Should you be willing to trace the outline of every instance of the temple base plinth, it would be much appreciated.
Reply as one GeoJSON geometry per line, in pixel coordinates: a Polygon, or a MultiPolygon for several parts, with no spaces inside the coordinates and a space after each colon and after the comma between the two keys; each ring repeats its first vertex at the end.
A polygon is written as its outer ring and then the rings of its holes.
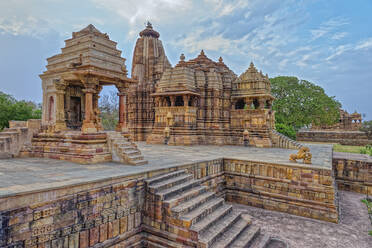
{"type": "Polygon", "coordinates": [[[84,121],[81,129],[83,133],[94,133],[98,132],[98,130],[94,123],[90,122],[86,122],[84,121]]]}

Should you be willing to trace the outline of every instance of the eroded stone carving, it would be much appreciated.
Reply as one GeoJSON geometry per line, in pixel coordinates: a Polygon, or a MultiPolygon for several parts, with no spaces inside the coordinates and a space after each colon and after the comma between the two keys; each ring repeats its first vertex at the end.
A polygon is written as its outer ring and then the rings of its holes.
{"type": "Polygon", "coordinates": [[[297,153],[298,154],[290,154],[290,156],[289,160],[292,162],[297,162],[297,160],[303,159],[303,162],[306,164],[311,164],[312,154],[311,155],[309,147],[301,147],[297,153]]]}

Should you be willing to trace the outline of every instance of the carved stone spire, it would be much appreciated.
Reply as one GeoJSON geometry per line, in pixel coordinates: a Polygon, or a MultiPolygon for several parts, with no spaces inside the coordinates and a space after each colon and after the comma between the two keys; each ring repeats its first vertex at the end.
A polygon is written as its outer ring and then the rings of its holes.
{"type": "Polygon", "coordinates": [[[157,31],[153,30],[152,24],[148,21],[145,29],[139,33],[140,37],[147,36],[153,37],[155,38],[159,38],[160,36],[160,35],[157,31]]]}

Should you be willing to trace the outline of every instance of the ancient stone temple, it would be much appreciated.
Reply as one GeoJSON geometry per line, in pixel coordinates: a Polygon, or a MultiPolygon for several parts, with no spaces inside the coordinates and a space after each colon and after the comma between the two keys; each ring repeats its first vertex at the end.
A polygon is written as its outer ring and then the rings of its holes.
{"type": "Polygon", "coordinates": [[[151,133],[154,122],[155,113],[154,108],[154,98],[150,95],[155,92],[155,85],[160,79],[165,69],[172,68],[166,56],[162,43],[159,39],[159,33],[153,29],[152,25],[148,21],[146,28],[139,33],[140,37],[137,41],[134,49],[132,65],[132,78],[138,80],[138,84],[132,85],[130,88],[130,93],[128,99],[128,127],[134,140],[139,141],[145,141],[147,136],[151,133]]]}
{"type": "MultiPolygon", "coordinates": [[[[41,75],[43,92],[43,108],[42,123],[55,131],[72,130],[81,130],[86,133],[90,133],[103,130],[99,117],[98,100],[100,91],[104,85],[115,85],[120,94],[124,94],[129,85],[135,83],[134,80],[127,78],[127,71],[125,65],[125,59],[121,57],[121,51],[116,49],[116,42],[110,40],[108,35],[100,32],[92,25],[90,25],[78,32],[74,32],[72,38],[65,41],[66,45],[62,50],[62,53],[47,59],[48,63],[47,70],[41,75]]],[[[119,128],[124,128],[124,109],[120,108],[121,111],[120,116],[119,128]]]]}
{"type": "Polygon", "coordinates": [[[125,136],[126,129],[125,112],[125,96],[130,85],[137,84],[135,80],[128,78],[125,63],[125,59],[121,57],[121,51],[116,48],[117,43],[111,40],[107,34],[102,33],[91,24],[85,28],[72,34],[72,38],[65,41],[65,46],[60,54],[48,58],[47,71],[41,74],[43,93],[43,108],[42,119],[43,131],[34,137],[30,146],[25,147],[21,154],[23,156],[33,156],[50,157],[82,163],[92,163],[115,160],[134,164],[143,163],[143,158],[134,144],[129,142],[125,136]],[[109,133],[103,132],[98,105],[99,94],[104,85],[115,85],[118,90],[119,100],[119,121],[117,127],[118,133],[113,132],[109,133]],[[124,153],[125,145],[129,145],[124,153]],[[131,155],[127,154],[131,150],[131,155]]]}
{"type": "Polygon", "coordinates": [[[337,130],[352,131],[356,131],[360,129],[362,124],[362,117],[360,113],[355,112],[351,114],[344,110],[341,109],[339,110],[340,114],[339,121],[333,125],[312,125],[312,130],[337,130]]]}
{"type": "Polygon", "coordinates": [[[371,143],[372,141],[366,134],[366,133],[359,130],[362,126],[362,117],[360,113],[355,112],[351,114],[344,110],[341,109],[339,110],[340,114],[339,121],[332,125],[315,125],[313,124],[311,128],[307,129],[302,129],[297,132],[296,137],[297,141],[323,142],[334,143],[339,143],[343,145],[358,145],[363,146],[371,143]]]}
{"type": "Polygon", "coordinates": [[[146,141],[150,143],[165,143],[172,145],[215,144],[223,145],[228,144],[247,144],[264,147],[272,147],[271,136],[274,120],[274,113],[271,109],[273,98],[270,92],[270,84],[268,77],[257,71],[252,62],[246,73],[245,71],[239,78],[226,66],[221,57],[217,63],[209,59],[202,50],[197,58],[187,61],[182,54],[178,64],[173,68],[166,70],[156,88],[156,92],[151,95],[155,98],[155,120],[153,132],[146,141]]]}

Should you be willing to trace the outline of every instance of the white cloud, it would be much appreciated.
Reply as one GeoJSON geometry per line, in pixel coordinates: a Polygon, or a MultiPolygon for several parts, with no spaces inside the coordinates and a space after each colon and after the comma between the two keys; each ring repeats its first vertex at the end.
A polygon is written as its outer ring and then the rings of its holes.
{"type": "Polygon", "coordinates": [[[14,16],[9,18],[0,17],[0,33],[5,34],[9,34],[17,36],[20,35],[25,35],[35,37],[39,37],[49,32],[50,30],[48,23],[44,20],[42,20],[32,16],[27,16],[21,19],[14,16]]]}
{"type": "Polygon", "coordinates": [[[367,49],[372,48],[372,37],[370,38],[369,38],[363,41],[359,42],[355,48],[357,50],[363,49],[367,49]]]}
{"type": "Polygon", "coordinates": [[[326,61],[329,61],[343,54],[348,51],[352,50],[352,45],[350,44],[346,44],[344,45],[340,45],[336,47],[331,55],[326,58],[326,61]]]}
{"type": "Polygon", "coordinates": [[[322,23],[318,28],[310,30],[310,32],[312,36],[312,40],[315,40],[325,36],[325,35],[329,34],[342,27],[349,24],[349,23],[346,19],[342,18],[334,18],[322,23]]]}
{"type": "Polygon", "coordinates": [[[349,34],[346,32],[340,32],[333,34],[334,35],[330,38],[334,40],[339,40],[347,36],[349,34]]]}
{"type": "Polygon", "coordinates": [[[107,0],[103,1],[99,0],[90,0],[99,8],[106,9],[114,13],[121,18],[127,21],[130,27],[129,34],[132,37],[138,34],[138,30],[143,27],[146,21],[148,20],[152,22],[160,23],[173,22],[179,18],[180,18],[189,12],[192,13],[192,0],[178,0],[180,1],[172,0],[146,0],[142,1],[134,0],[129,0],[125,1],[119,0],[107,0]]]}

